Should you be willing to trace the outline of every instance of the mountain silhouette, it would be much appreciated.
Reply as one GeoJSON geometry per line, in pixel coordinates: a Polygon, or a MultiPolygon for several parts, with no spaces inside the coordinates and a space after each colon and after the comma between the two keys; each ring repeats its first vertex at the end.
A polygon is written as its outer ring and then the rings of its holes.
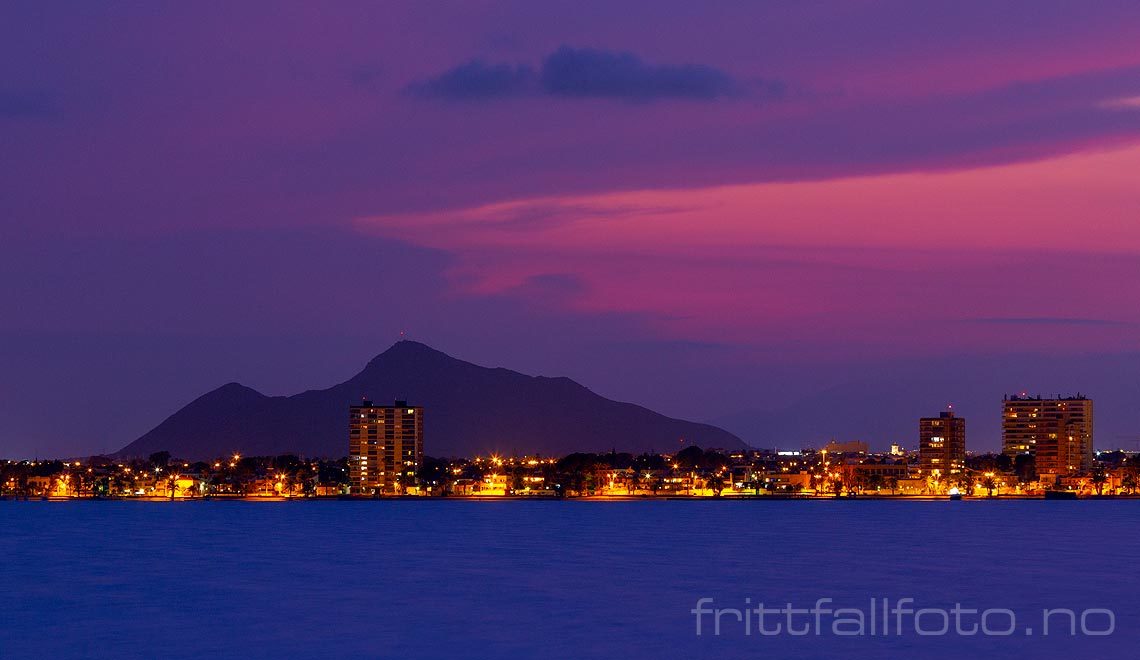
{"type": "Polygon", "coordinates": [[[348,454],[347,407],[365,398],[383,406],[400,399],[425,408],[425,454],[442,457],[537,454],[555,456],[576,452],[674,451],[683,437],[685,445],[730,449],[747,448],[737,436],[714,426],[670,418],[637,405],[605,399],[569,378],[532,377],[503,368],[487,368],[457,359],[418,342],[400,341],[373,359],[353,378],[325,390],[312,390],[291,396],[267,396],[237,383],[228,383],[198,398],[117,453],[120,457],[143,457],[162,450],[190,460],[215,458],[237,452],[247,455],[299,454],[311,457],[339,457],[348,454]]]}

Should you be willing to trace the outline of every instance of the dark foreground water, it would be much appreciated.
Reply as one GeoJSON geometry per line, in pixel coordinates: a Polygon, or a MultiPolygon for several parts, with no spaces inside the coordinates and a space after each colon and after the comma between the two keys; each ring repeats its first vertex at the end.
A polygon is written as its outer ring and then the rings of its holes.
{"type": "MultiPolygon", "coordinates": [[[[1140,502],[789,502],[557,502],[394,501],[390,502],[8,502],[0,503],[0,658],[47,657],[185,658],[246,657],[650,658],[654,657],[873,658],[1136,658],[1140,647],[1140,502]],[[701,614],[703,635],[697,636],[694,610],[703,597],[703,609],[787,606],[807,609],[826,597],[821,609],[862,608],[864,636],[836,636],[831,615],[821,612],[818,637],[813,615],[793,613],[793,628],[808,635],[762,635],[722,612],[720,637],[714,634],[714,613],[701,614]],[[913,615],[901,614],[903,629],[883,636],[880,600],[876,636],[870,636],[870,599],[905,600],[903,609],[944,608],[950,627],[946,635],[916,635],[913,615]],[[1044,608],[1070,608],[1090,633],[1106,631],[1114,614],[1114,633],[1100,636],[1072,634],[1067,615],[1054,615],[1050,636],[1041,635],[1044,608]],[[989,609],[988,630],[1005,633],[1011,626],[1007,609],[1018,617],[1012,635],[956,634],[958,622],[967,633],[980,617],[964,611],[989,609]]],[[[938,632],[945,624],[939,610],[919,615],[923,632],[938,632]]],[[[768,633],[786,623],[786,614],[765,615],[768,633]]],[[[857,631],[857,617],[849,611],[840,631],[857,631]]]]}

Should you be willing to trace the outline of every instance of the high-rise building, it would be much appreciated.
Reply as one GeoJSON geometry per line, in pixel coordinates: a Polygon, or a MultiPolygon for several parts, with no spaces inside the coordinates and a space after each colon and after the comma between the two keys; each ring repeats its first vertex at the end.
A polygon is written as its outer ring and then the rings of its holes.
{"type": "Polygon", "coordinates": [[[423,408],[398,400],[391,406],[377,406],[366,400],[359,405],[349,406],[349,470],[353,493],[365,494],[401,493],[414,484],[416,474],[423,461],[423,408]]]}
{"type": "Polygon", "coordinates": [[[1081,395],[1048,399],[1023,395],[1003,396],[1003,452],[1012,458],[1019,454],[1034,455],[1037,474],[1077,474],[1087,472],[1091,469],[1093,458],[1093,401],[1081,395]]]}
{"type": "Polygon", "coordinates": [[[936,473],[944,477],[950,477],[964,473],[966,454],[966,419],[956,416],[953,412],[947,411],[936,417],[921,418],[919,422],[919,453],[920,467],[924,475],[932,475],[936,473]]]}

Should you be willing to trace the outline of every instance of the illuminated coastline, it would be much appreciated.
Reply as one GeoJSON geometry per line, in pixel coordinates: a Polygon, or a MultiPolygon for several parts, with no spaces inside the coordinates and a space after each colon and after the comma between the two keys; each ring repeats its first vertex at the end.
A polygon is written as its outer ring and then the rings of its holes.
{"type": "Polygon", "coordinates": [[[295,456],[247,457],[237,454],[211,461],[180,461],[164,455],[122,462],[97,456],[83,461],[7,461],[1,465],[0,496],[10,499],[126,499],[180,501],[200,499],[249,499],[253,500],[443,498],[501,499],[552,498],[615,500],[664,498],[705,499],[942,499],[957,491],[967,499],[1043,498],[1048,493],[1064,492],[1083,497],[1131,497],[1137,493],[1137,454],[1123,451],[1099,452],[1091,472],[1047,482],[1023,472],[1002,468],[1010,463],[1000,454],[969,455],[963,470],[951,478],[937,473],[924,475],[917,452],[885,453],[838,452],[825,450],[722,452],[689,447],[672,454],[573,454],[559,458],[533,456],[513,457],[487,456],[468,459],[425,459],[414,480],[388,492],[353,492],[348,458],[304,460],[295,456]]]}

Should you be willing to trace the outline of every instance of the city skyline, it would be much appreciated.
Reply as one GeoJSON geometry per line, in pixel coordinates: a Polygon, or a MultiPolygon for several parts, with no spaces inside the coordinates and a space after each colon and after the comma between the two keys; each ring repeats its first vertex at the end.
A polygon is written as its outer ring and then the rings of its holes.
{"type": "Polygon", "coordinates": [[[185,455],[162,450],[145,457],[125,450],[115,457],[94,456],[82,461],[38,460],[0,461],[0,498],[31,499],[251,500],[420,498],[429,497],[540,499],[774,498],[975,499],[1059,499],[1136,497],[1138,452],[1093,450],[1093,400],[1081,395],[1051,399],[1023,394],[1003,395],[1003,449],[1001,453],[968,451],[965,420],[951,409],[919,419],[917,449],[906,451],[893,444],[888,452],[871,451],[865,441],[830,441],[821,448],[806,447],[801,450],[703,448],[682,438],[674,451],[634,453],[615,449],[601,453],[577,450],[561,456],[529,451],[508,453],[478,451],[464,456],[425,453],[425,406],[397,398],[392,405],[378,405],[367,399],[347,406],[346,443],[332,456],[299,456],[283,446],[274,454],[250,455],[236,450],[223,456],[185,455]]]}

